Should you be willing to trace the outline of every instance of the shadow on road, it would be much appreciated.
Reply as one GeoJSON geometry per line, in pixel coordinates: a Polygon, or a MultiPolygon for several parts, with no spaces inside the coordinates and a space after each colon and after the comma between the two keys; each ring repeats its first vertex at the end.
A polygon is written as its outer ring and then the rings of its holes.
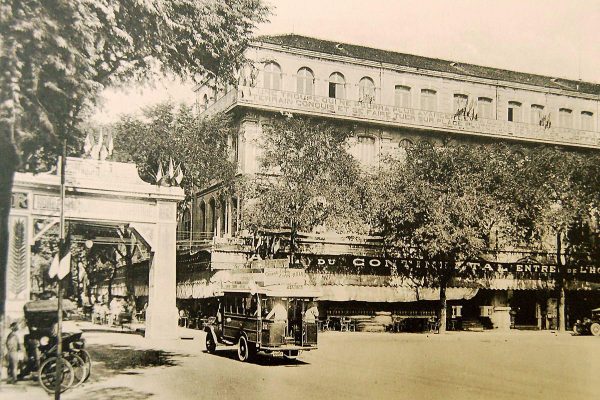
{"type": "MultiPolygon", "coordinates": [[[[309,364],[305,362],[297,359],[287,359],[283,357],[275,357],[266,355],[259,353],[255,357],[250,363],[261,366],[276,366],[293,367],[297,366],[308,365],[309,364]]],[[[209,355],[235,360],[236,362],[240,362],[237,357],[237,349],[229,348],[231,349],[218,349],[215,353],[209,355]]],[[[209,354],[205,350],[204,353],[209,354]]]]}
{"type": "Polygon", "coordinates": [[[123,399],[134,400],[144,400],[150,398],[153,394],[140,391],[135,391],[130,388],[126,387],[111,387],[107,388],[101,388],[88,390],[85,395],[85,399],[102,400],[119,400],[123,399]]]}
{"type": "MultiPolygon", "coordinates": [[[[97,382],[118,374],[121,375],[138,375],[141,371],[134,371],[137,369],[162,366],[168,367],[177,365],[173,358],[181,355],[160,350],[156,350],[138,349],[127,346],[115,345],[89,345],[87,348],[93,361],[92,373],[90,377],[90,382],[97,382]]],[[[130,399],[137,399],[135,396],[130,399]]],[[[99,399],[104,399],[104,397],[99,397],[99,399]]]]}

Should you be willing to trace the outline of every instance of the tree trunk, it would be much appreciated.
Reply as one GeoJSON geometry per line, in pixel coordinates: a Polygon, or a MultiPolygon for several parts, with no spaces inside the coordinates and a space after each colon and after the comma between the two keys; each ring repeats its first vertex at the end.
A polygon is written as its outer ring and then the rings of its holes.
{"type": "Polygon", "coordinates": [[[107,288],[108,290],[108,304],[110,305],[112,301],[113,297],[112,292],[112,288],[113,282],[117,274],[117,270],[118,266],[115,262],[115,264],[112,264],[112,270],[108,280],[107,288]]]}
{"type": "MultiPolygon", "coordinates": [[[[127,295],[127,300],[133,311],[135,311],[136,307],[135,284],[135,273],[132,260],[133,260],[133,246],[128,245],[126,246],[125,265],[125,279],[127,295]]],[[[135,315],[135,313],[132,314],[135,315]]]]}
{"type": "Polygon", "coordinates": [[[439,333],[443,333],[446,332],[446,309],[447,305],[446,292],[446,283],[442,282],[439,289],[440,293],[439,314],[439,333]]]}
{"type": "Polygon", "coordinates": [[[558,330],[562,332],[566,331],[566,318],[565,309],[566,297],[564,285],[560,288],[559,292],[558,303],[558,330]]]}
{"type": "MultiPolygon", "coordinates": [[[[7,271],[9,239],[9,228],[8,223],[12,200],[12,190],[15,173],[18,161],[16,153],[13,146],[7,138],[10,137],[9,132],[14,131],[14,127],[6,127],[7,123],[2,123],[0,134],[0,341],[0,361],[4,360],[4,343],[6,318],[7,276],[7,271]]],[[[2,378],[0,369],[0,380],[2,378]]]]}
{"type": "Polygon", "coordinates": [[[565,266],[563,265],[561,257],[562,249],[561,233],[559,230],[556,235],[556,251],[558,274],[557,284],[558,310],[558,331],[564,332],[566,330],[565,317],[565,303],[566,299],[565,290],[565,266]]]}

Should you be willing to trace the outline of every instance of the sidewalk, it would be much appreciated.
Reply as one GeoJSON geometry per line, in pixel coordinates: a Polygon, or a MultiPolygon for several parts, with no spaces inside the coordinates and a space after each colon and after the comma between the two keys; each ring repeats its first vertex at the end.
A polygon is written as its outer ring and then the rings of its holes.
{"type": "MultiPolygon", "coordinates": [[[[96,391],[105,390],[113,386],[115,381],[120,381],[127,377],[133,370],[164,365],[170,365],[171,359],[181,356],[185,357],[204,351],[204,331],[179,327],[177,331],[177,339],[165,340],[151,340],[143,337],[143,324],[122,327],[111,327],[104,325],[99,325],[86,321],[74,321],[67,326],[71,330],[77,329],[83,331],[87,349],[91,352],[93,363],[91,379],[78,388],[68,390],[60,396],[65,399],[85,399],[87,391],[92,390],[96,391]]],[[[0,399],[7,400],[49,399],[53,396],[48,394],[42,389],[37,380],[33,381],[29,379],[10,386],[4,379],[0,385],[0,399]]],[[[7,375],[5,367],[2,375],[5,379],[7,375]]],[[[107,396],[107,399],[120,398],[107,396]]]]}

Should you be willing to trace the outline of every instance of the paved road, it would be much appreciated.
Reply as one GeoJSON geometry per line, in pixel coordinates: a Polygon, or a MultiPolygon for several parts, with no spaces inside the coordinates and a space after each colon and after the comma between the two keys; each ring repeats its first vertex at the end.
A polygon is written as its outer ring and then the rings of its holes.
{"type": "Polygon", "coordinates": [[[139,336],[111,334],[88,334],[88,342],[97,359],[94,381],[65,395],[64,399],[178,399],[455,399],[594,399],[600,392],[600,339],[592,337],[574,337],[546,332],[476,333],[449,333],[445,335],[355,333],[326,332],[320,336],[320,350],[303,354],[301,361],[292,362],[260,356],[253,365],[239,362],[234,349],[219,349],[214,356],[203,352],[203,333],[195,331],[196,339],[152,344],[152,350],[139,336]]]}

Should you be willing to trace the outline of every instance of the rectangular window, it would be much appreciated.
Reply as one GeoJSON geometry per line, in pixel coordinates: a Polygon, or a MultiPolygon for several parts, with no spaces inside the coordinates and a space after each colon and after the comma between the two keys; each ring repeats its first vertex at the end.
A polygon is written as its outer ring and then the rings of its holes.
{"type": "Polygon", "coordinates": [[[360,162],[366,165],[370,165],[374,163],[375,159],[375,138],[368,136],[358,136],[358,157],[360,162]]]}
{"type": "Polygon", "coordinates": [[[329,97],[332,98],[336,98],[343,99],[344,97],[344,85],[339,83],[329,82],[329,97]]]}
{"type": "Polygon", "coordinates": [[[302,94],[312,95],[314,92],[314,76],[311,70],[303,66],[298,72],[297,77],[297,93],[302,94]]]}
{"type": "Polygon", "coordinates": [[[564,108],[560,108],[559,111],[559,126],[565,128],[572,128],[573,124],[572,115],[572,110],[570,109],[564,108]]]}
{"type": "Polygon", "coordinates": [[[542,119],[544,115],[544,106],[542,105],[533,104],[531,105],[530,116],[530,123],[533,124],[537,124],[535,125],[541,124],[542,119]]]}
{"type": "Polygon", "coordinates": [[[436,90],[427,89],[422,89],[421,92],[421,109],[424,110],[431,111],[435,111],[437,108],[436,90]]]}
{"type": "Polygon", "coordinates": [[[511,100],[508,104],[508,121],[517,122],[522,122],[522,120],[521,103],[512,101],[511,100]]]}
{"type": "Polygon", "coordinates": [[[400,107],[409,108],[411,107],[411,87],[397,85],[395,88],[395,96],[394,103],[396,107],[400,107]]]}
{"type": "Polygon", "coordinates": [[[588,111],[582,111],[581,114],[581,129],[583,130],[592,131],[594,130],[594,126],[593,113],[588,111]]]}
{"type": "Polygon", "coordinates": [[[480,118],[491,119],[493,118],[492,107],[492,100],[491,98],[483,97],[479,97],[478,100],[478,117],[480,118]]]}
{"type": "Polygon", "coordinates": [[[266,71],[264,71],[264,88],[266,89],[279,90],[280,88],[280,84],[281,78],[280,73],[276,72],[266,71]]]}
{"type": "Polygon", "coordinates": [[[313,93],[313,79],[301,76],[298,76],[297,79],[298,94],[303,94],[312,95],[313,93]]]}

